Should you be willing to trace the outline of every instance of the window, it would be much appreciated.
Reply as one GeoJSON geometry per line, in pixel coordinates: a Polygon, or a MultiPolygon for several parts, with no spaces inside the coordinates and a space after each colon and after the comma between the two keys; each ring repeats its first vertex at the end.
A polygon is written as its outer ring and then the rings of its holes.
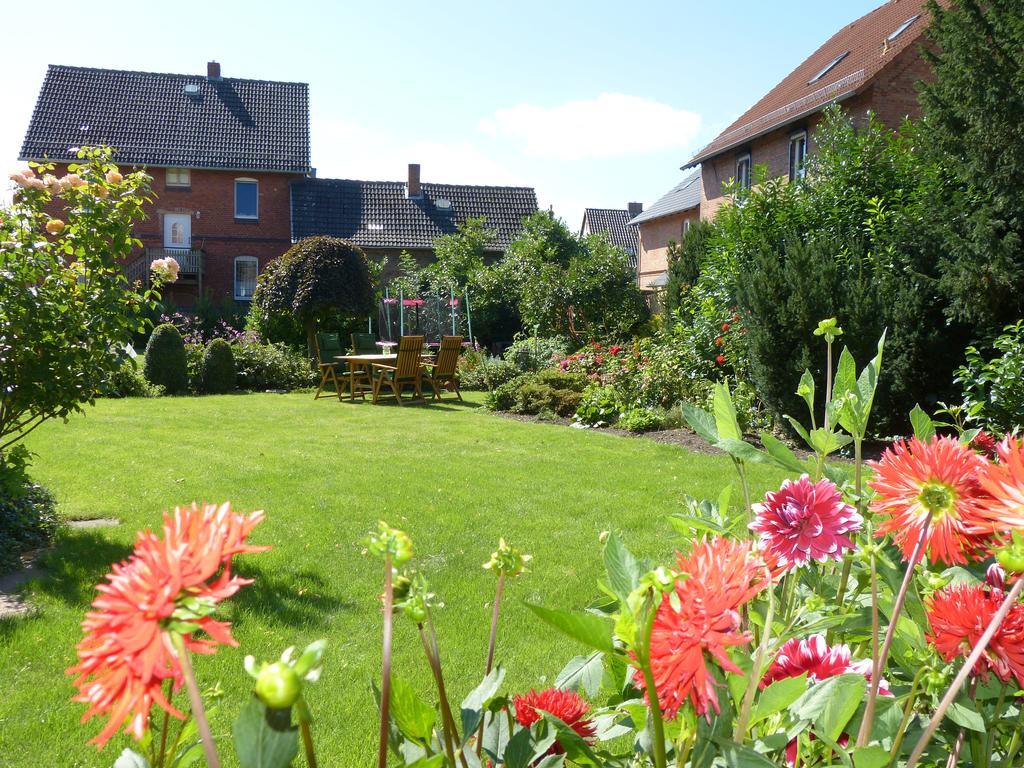
{"type": "Polygon", "coordinates": [[[168,168],[166,171],[166,186],[171,187],[190,187],[190,170],[186,168],[168,168]]]}
{"type": "Polygon", "coordinates": [[[234,296],[236,300],[248,301],[252,299],[256,286],[259,267],[257,258],[252,256],[239,256],[234,259],[234,296]]]}
{"type": "Polygon", "coordinates": [[[736,167],[735,180],[742,189],[749,189],[751,185],[751,155],[748,153],[737,157],[736,162],[736,167]]]}
{"type": "Polygon", "coordinates": [[[887,42],[892,42],[896,39],[920,18],[920,13],[911,17],[904,22],[892,33],[887,38],[887,42]]]}
{"type": "Polygon", "coordinates": [[[684,239],[689,230],[691,225],[691,219],[687,219],[683,221],[682,228],[682,236],[684,239]]]}
{"type": "Polygon", "coordinates": [[[191,248],[191,214],[164,214],[164,248],[187,249],[191,248]]]}
{"type": "Polygon", "coordinates": [[[258,182],[253,179],[235,179],[235,218],[248,219],[258,219],[258,182]]]}
{"type": "Polygon", "coordinates": [[[790,137],[789,152],[789,179],[792,181],[805,176],[805,167],[804,163],[807,152],[807,133],[804,131],[790,137]]]}
{"type": "Polygon", "coordinates": [[[829,63],[812,78],[808,82],[808,84],[813,84],[817,82],[849,55],[849,51],[848,51],[841,54],[829,63]]]}

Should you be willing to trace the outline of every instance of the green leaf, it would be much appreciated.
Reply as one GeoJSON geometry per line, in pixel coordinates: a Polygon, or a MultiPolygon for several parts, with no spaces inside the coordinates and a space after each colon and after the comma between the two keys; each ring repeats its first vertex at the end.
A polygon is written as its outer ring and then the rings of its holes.
{"type": "Polygon", "coordinates": [[[758,463],[764,463],[768,461],[768,457],[752,445],[740,439],[726,438],[719,441],[713,446],[727,453],[734,458],[743,461],[748,461],[758,463]]]}
{"type": "Polygon", "coordinates": [[[760,438],[768,456],[779,466],[789,471],[804,474],[808,468],[802,463],[788,446],[767,432],[760,432],[760,438]]]}
{"type": "Polygon", "coordinates": [[[927,442],[934,438],[936,434],[935,426],[929,415],[916,403],[910,414],[910,418],[915,437],[922,442],[927,442]]]}
{"type": "Polygon", "coordinates": [[[816,385],[813,376],[809,370],[805,369],[801,377],[798,387],[797,394],[802,397],[807,405],[809,412],[813,417],[816,385]]]}
{"type": "Polygon", "coordinates": [[[390,712],[398,727],[405,736],[422,744],[428,743],[431,738],[436,717],[436,713],[434,709],[418,697],[413,689],[401,679],[393,676],[390,700],[390,712]]]}
{"type": "Polygon", "coordinates": [[[789,422],[792,427],[800,436],[809,447],[811,443],[810,435],[804,426],[798,421],[791,416],[785,415],[784,418],[789,422]]]}
{"type": "Polygon", "coordinates": [[[563,668],[556,678],[555,685],[561,690],[585,691],[588,697],[593,698],[599,693],[604,674],[604,653],[596,652],[586,656],[576,656],[563,668]]]}
{"type": "Polygon", "coordinates": [[[834,742],[839,738],[863,698],[867,685],[866,679],[862,675],[850,673],[829,678],[812,686],[788,708],[795,718],[815,723],[815,730],[834,742]]]}
{"type": "Polygon", "coordinates": [[[947,711],[946,716],[952,721],[963,728],[983,733],[986,731],[984,720],[978,711],[965,700],[957,702],[953,702],[947,711]]]}
{"type": "MultiPolygon", "coordinates": [[[[833,382],[832,401],[842,400],[848,394],[853,391],[856,384],[856,365],[853,357],[848,348],[844,346],[839,361],[836,373],[833,382]]],[[[834,419],[829,420],[834,423],[834,419]]]]}
{"type": "Polygon", "coordinates": [[[408,765],[407,768],[442,768],[445,759],[444,755],[435,755],[430,757],[424,757],[408,765]]]}
{"type": "Polygon", "coordinates": [[[884,768],[889,762],[889,752],[877,744],[864,747],[855,747],[853,755],[853,761],[856,768],[884,768]]]}
{"type": "Polygon", "coordinates": [[[609,580],[609,585],[624,606],[629,596],[640,584],[641,567],[639,562],[626,547],[617,533],[612,530],[604,547],[603,560],[609,580]]]}
{"type": "Polygon", "coordinates": [[[612,622],[592,614],[578,613],[546,608],[529,602],[525,604],[542,620],[571,637],[599,651],[608,652],[613,651],[612,632],[612,622]]]}
{"type": "Polygon", "coordinates": [[[684,402],[681,407],[683,417],[692,429],[706,441],[712,445],[718,442],[719,436],[715,423],[714,417],[706,411],[694,405],[684,402]]]}
{"type": "Polygon", "coordinates": [[[483,711],[487,705],[496,695],[505,676],[505,669],[499,664],[484,679],[461,703],[461,718],[463,729],[463,741],[467,741],[474,733],[483,715],[483,711]]]}
{"type": "MultiPolygon", "coordinates": [[[[533,759],[534,753],[534,743],[530,729],[522,728],[510,738],[504,750],[503,762],[504,768],[528,768],[533,759]]],[[[554,734],[550,734],[552,743],[554,734]]]]}
{"type": "Polygon", "coordinates": [[[815,452],[826,456],[835,451],[852,442],[852,438],[847,435],[822,428],[818,428],[811,432],[809,438],[809,444],[815,452]]]}
{"type": "Polygon", "coordinates": [[[739,426],[736,413],[727,384],[720,380],[715,386],[713,398],[713,407],[714,417],[717,433],[720,440],[742,440],[742,433],[739,426]]]}
{"type": "Polygon", "coordinates": [[[290,710],[269,710],[254,695],[242,709],[232,728],[237,757],[242,768],[287,768],[298,753],[298,727],[291,724],[290,710]]]}
{"type": "Polygon", "coordinates": [[[714,738],[714,742],[719,746],[720,754],[725,760],[725,764],[731,768],[778,768],[777,764],[750,748],[737,744],[729,739],[721,738],[714,738]]]}
{"type": "Polygon", "coordinates": [[[785,678],[776,681],[762,691],[758,698],[750,720],[751,725],[786,709],[807,690],[807,677],[806,673],[797,677],[785,678]]]}
{"type": "Polygon", "coordinates": [[[600,765],[599,761],[587,742],[569,726],[557,717],[547,712],[539,710],[544,719],[554,730],[558,742],[565,750],[566,758],[577,763],[585,765],[600,765]]]}

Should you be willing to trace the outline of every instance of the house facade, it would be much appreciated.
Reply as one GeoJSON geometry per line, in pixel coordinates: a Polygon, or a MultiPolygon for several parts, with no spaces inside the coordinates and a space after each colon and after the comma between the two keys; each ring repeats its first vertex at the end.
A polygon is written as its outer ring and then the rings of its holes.
{"type": "Polygon", "coordinates": [[[669,244],[681,242],[692,222],[700,217],[701,193],[701,176],[699,170],[691,173],[675,187],[659,199],[646,211],[640,213],[631,219],[630,224],[638,231],[638,255],[637,280],[639,288],[646,292],[655,292],[663,288],[667,278],[669,244]]]}
{"type": "Polygon", "coordinates": [[[643,211],[642,203],[632,202],[624,209],[585,208],[579,234],[581,238],[593,234],[604,234],[610,243],[628,255],[630,266],[636,270],[638,264],[639,242],[637,230],[630,221],[643,211]]]}
{"type": "Polygon", "coordinates": [[[222,77],[219,63],[209,62],[206,76],[122,71],[50,65],[22,147],[21,160],[56,161],[62,174],[75,158],[74,148],[80,145],[107,145],[115,149],[114,160],[121,166],[145,169],[152,177],[153,199],[135,233],[144,245],[125,266],[129,277],[147,279],[150,260],[172,255],[181,265],[179,280],[164,295],[180,306],[191,307],[201,295],[217,302],[251,300],[258,273],[267,262],[283,253],[291,244],[290,183],[311,174],[307,84],[222,77]]]}
{"type": "Polygon", "coordinates": [[[865,122],[870,111],[886,125],[896,129],[904,119],[920,116],[915,83],[930,76],[930,69],[918,51],[928,20],[926,0],[891,0],[840,30],[683,166],[683,171],[701,165],[700,215],[706,219],[713,218],[718,208],[729,200],[727,186],[734,181],[743,187],[751,186],[754,166],[766,166],[769,177],[797,177],[803,174],[805,158],[815,149],[814,133],[826,107],[837,102],[857,121],[865,122]]]}

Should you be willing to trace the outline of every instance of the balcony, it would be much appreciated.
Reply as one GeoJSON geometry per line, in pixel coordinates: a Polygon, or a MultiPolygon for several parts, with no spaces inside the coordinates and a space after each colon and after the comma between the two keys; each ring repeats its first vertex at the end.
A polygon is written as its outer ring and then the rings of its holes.
{"type": "Polygon", "coordinates": [[[198,249],[153,248],[145,248],[145,255],[128,265],[125,270],[125,274],[130,282],[140,281],[148,284],[151,262],[156,259],[173,258],[179,263],[179,281],[190,282],[195,282],[201,286],[202,281],[204,252],[198,249]]]}

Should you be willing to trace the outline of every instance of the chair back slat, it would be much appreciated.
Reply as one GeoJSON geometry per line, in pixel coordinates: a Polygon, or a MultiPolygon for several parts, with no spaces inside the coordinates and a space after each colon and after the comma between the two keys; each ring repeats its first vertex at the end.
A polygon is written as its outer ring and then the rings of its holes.
{"type": "Polygon", "coordinates": [[[402,336],[399,342],[396,367],[397,369],[396,376],[401,379],[414,378],[418,375],[421,369],[421,358],[424,341],[424,336],[402,336]]]}
{"type": "Polygon", "coordinates": [[[318,359],[320,363],[327,363],[334,362],[334,357],[344,354],[339,335],[338,333],[322,332],[318,332],[315,337],[316,341],[318,359]]]}
{"type": "Polygon", "coordinates": [[[433,371],[435,376],[440,377],[450,377],[454,375],[462,349],[463,336],[442,336],[433,371]]]}
{"type": "Polygon", "coordinates": [[[353,354],[372,354],[378,351],[376,344],[377,338],[375,334],[371,333],[351,333],[351,339],[353,354]]]}

